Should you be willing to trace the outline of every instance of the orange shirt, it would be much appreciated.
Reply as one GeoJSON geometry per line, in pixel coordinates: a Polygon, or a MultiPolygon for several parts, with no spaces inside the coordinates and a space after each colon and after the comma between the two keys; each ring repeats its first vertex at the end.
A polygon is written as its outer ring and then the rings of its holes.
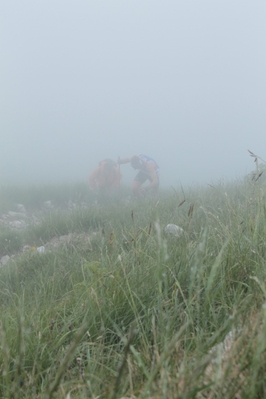
{"type": "Polygon", "coordinates": [[[104,167],[105,163],[104,162],[94,170],[89,177],[89,181],[90,187],[94,190],[95,190],[99,187],[104,187],[110,189],[110,190],[119,186],[120,181],[122,177],[122,175],[119,170],[118,166],[113,166],[111,170],[110,171],[106,171],[104,167]]]}

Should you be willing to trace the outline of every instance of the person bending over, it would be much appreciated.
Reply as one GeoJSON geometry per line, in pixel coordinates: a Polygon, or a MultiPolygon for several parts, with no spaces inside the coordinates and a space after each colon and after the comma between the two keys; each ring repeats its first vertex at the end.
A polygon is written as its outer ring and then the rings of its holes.
{"type": "Polygon", "coordinates": [[[99,163],[98,167],[93,170],[89,177],[89,183],[90,187],[94,192],[98,193],[99,197],[106,197],[110,196],[113,190],[119,187],[122,176],[118,167],[116,163],[109,159],[105,159],[99,163]]]}
{"type": "Polygon", "coordinates": [[[122,164],[131,163],[132,168],[139,170],[133,181],[132,186],[132,190],[134,195],[138,196],[143,195],[147,192],[149,192],[153,194],[157,194],[159,187],[159,177],[158,173],[159,171],[159,167],[155,160],[145,155],[142,154],[138,155],[134,155],[134,156],[122,159],[118,158],[117,164],[122,164]],[[149,185],[144,187],[143,184],[149,179],[149,185]]]}

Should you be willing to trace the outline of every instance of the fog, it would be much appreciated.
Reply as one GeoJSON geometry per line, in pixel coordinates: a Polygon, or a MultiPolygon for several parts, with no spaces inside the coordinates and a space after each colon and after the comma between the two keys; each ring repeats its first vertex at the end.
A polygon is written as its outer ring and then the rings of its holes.
{"type": "MultiPolygon", "coordinates": [[[[254,0],[185,0],[87,0],[71,1],[67,0],[19,1],[1,1],[0,10],[1,63],[1,111],[0,126],[1,136],[0,183],[33,183],[71,181],[85,181],[92,170],[103,158],[127,157],[135,154],[144,153],[154,158],[160,166],[162,186],[172,186],[212,183],[218,180],[241,178],[254,169],[253,159],[249,156],[248,149],[265,159],[266,139],[266,2],[254,0]]],[[[129,165],[121,165],[125,185],[129,183],[134,172],[129,165]]]]}

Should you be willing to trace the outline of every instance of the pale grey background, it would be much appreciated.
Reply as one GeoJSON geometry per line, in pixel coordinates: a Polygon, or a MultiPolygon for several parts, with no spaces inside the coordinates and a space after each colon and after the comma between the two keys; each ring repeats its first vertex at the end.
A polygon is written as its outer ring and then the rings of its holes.
{"type": "MultiPolygon", "coordinates": [[[[0,5],[1,69],[1,111],[0,126],[1,136],[0,183],[12,182],[48,182],[86,180],[90,172],[103,157],[115,158],[144,153],[155,158],[160,166],[163,185],[208,183],[223,179],[237,179],[254,169],[254,162],[248,155],[247,148],[266,159],[266,1],[248,0],[104,0],[43,0],[2,1],[0,5]]],[[[134,174],[129,165],[124,165],[124,183],[128,183],[134,174]]]]}

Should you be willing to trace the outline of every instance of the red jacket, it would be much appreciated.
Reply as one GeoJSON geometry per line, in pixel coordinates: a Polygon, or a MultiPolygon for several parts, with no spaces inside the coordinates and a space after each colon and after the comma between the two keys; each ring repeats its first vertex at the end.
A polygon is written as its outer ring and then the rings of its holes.
{"type": "Polygon", "coordinates": [[[90,187],[94,190],[95,190],[100,187],[104,187],[111,190],[119,186],[122,175],[120,172],[118,167],[114,165],[110,170],[106,170],[105,167],[106,162],[104,160],[91,174],[89,177],[89,181],[90,187]]]}

